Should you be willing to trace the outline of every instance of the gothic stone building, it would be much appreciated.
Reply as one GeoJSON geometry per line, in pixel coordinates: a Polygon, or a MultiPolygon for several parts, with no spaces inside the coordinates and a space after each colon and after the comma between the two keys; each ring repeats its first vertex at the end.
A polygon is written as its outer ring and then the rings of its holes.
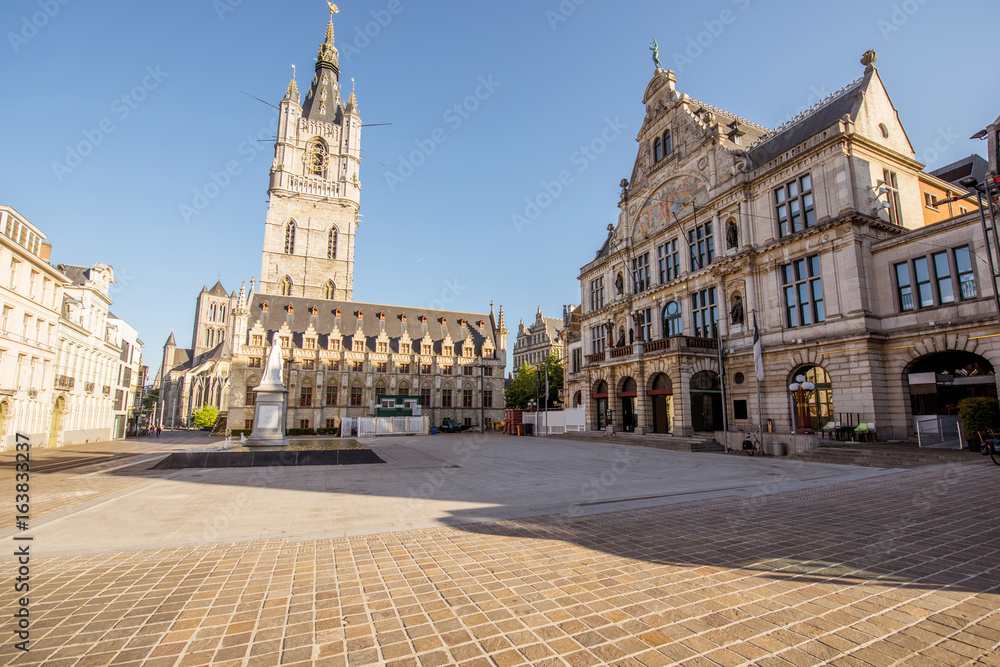
{"type": "Polygon", "coordinates": [[[922,190],[954,191],[954,186],[923,171],[868,52],[862,77],[774,132],[677,92],[674,73],[657,69],[644,94],[645,114],[632,178],[623,182],[619,219],[595,258],[580,269],[584,365],[569,375],[571,401],[586,404],[590,428],[683,434],[723,429],[723,406],[730,428],[770,422],[778,433],[803,428],[821,429],[844,416],[875,424],[878,440],[910,438],[920,418],[954,413],[956,400],[970,394],[996,395],[995,365],[1000,362],[993,288],[978,209],[925,227],[922,190]],[[796,423],[800,413],[788,386],[801,374],[817,386],[806,397],[805,423],[796,423]],[[754,321],[762,342],[763,378],[758,387],[753,352],[754,321]],[[720,369],[719,340],[725,348],[720,369]]]}
{"type": "Polygon", "coordinates": [[[543,317],[540,305],[534,322],[530,327],[526,327],[522,318],[520,322],[513,352],[513,367],[515,375],[522,364],[534,365],[542,363],[550,354],[555,353],[562,359],[565,354],[565,345],[561,337],[561,330],[564,322],[560,319],[543,317]]]}
{"type": "Polygon", "coordinates": [[[285,384],[289,391],[288,428],[336,428],[344,417],[373,417],[382,396],[417,396],[432,425],[450,417],[469,425],[502,418],[505,358],[502,308],[499,322],[491,311],[488,316],[363,303],[257,294],[239,299],[235,313],[236,344],[233,351],[232,386],[242,388],[241,393],[232,392],[228,408],[228,424],[232,429],[252,428],[255,395],[252,389],[259,384],[271,337],[276,333],[285,357],[285,384]]]}
{"type": "Polygon", "coordinates": [[[339,61],[331,19],[317,57],[314,77],[302,104],[294,76],[281,103],[265,223],[260,286],[227,294],[221,284],[202,292],[198,300],[191,349],[178,349],[172,334],[164,349],[160,402],[165,424],[184,424],[194,408],[211,404],[226,412],[229,429],[248,428],[252,415],[253,388],[260,381],[261,367],[273,333],[277,333],[286,357],[286,385],[290,390],[287,428],[337,427],[343,417],[373,416],[378,395],[412,394],[423,398],[423,410],[436,423],[447,416],[469,423],[502,418],[503,370],[506,364],[506,332],[503,315],[452,312],[352,302],[355,234],[358,228],[361,184],[359,179],[361,118],[353,89],[346,103],[341,98],[339,61]]]}

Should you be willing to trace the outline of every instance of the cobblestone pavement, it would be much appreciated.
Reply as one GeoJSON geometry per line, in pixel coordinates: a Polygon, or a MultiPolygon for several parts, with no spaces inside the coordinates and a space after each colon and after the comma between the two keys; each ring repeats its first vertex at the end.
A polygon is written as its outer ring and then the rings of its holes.
{"type": "MultiPolygon", "coordinates": [[[[174,451],[184,451],[194,448],[217,446],[222,439],[191,431],[164,431],[160,436],[88,443],[50,449],[35,446],[31,450],[31,470],[33,475],[45,474],[45,485],[34,485],[31,497],[31,514],[36,518],[64,511],[85,502],[123,491],[145,481],[142,477],[117,476],[102,473],[112,472],[126,465],[134,465],[138,462],[151,463],[174,451]]],[[[0,452],[0,467],[5,479],[13,475],[16,451],[0,452]]]]}
{"type": "MultiPolygon", "coordinates": [[[[31,562],[31,652],[17,652],[10,631],[0,646],[0,664],[63,666],[286,665],[723,665],[1000,665],[1000,537],[995,500],[1000,471],[988,464],[934,466],[868,479],[750,498],[723,498],[580,517],[553,516],[314,541],[269,540],[44,559],[31,562]]],[[[13,593],[9,588],[1,614],[10,629],[13,593]]],[[[7,581],[13,579],[11,563],[2,563],[7,581]]]]}

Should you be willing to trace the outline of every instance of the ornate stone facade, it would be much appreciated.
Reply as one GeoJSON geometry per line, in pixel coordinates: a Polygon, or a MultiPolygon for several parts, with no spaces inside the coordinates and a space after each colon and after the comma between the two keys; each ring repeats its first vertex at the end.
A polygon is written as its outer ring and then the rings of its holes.
{"type": "Polygon", "coordinates": [[[353,89],[346,104],[342,102],[338,56],[334,43],[333,23],[331,19],[304,105],[300,107],[298,90],[294,77],[280,106],[275,155],[270,174],[269,205],[265,226],[260,291],[267,294],[326,299],[348,300],[352,299],[355,234],[359,223],[360,194],[361,120],[353,89]]]}
{"type": "Polygon", "coordinates": [[[540,305],[534,322],[530,327],[526,327],[522,318],[520,322],[513,352],[513,368],[515,375],[521,366],[526,363],[532,365],[540,364],[549,354],[556,353],[561,360],[565,355],[565,345],[561,335],[563,320],[543,317],[540,305]]]}
{"type": "Polygon", "coordinates": [[[591,428],[684,434],[741,427],[770,422],[777,432],[828,426],[844,418],[875,424],[878,439],[910,438],[919,418],[953,413],[957,392],[934,384],[933,377],[960,378],[965,394],[996,394],[994,365],[1000,361],[993,294],[978,211],[924,227],[922,190],[929,184],[945,192],[954,187],[922,171],[869,54],[862,77],[774,132],[677,92],[673,74],[658,68],[644,95],[646,112],[631,180],[624,181],[619,216],[598,256],[580,270],[584,359],[582,371],[568,375],[570,397],[580,392],[591,428]],[[807,423],[798,424],[796,401],[787,387],[801,373],[818,386],[807,397],[807,423]],[[757,385],[753,351],[754,321],[763,343],[763,380],[757,385]],[[931,373],[929,389],[916,375],[931,373]]]}

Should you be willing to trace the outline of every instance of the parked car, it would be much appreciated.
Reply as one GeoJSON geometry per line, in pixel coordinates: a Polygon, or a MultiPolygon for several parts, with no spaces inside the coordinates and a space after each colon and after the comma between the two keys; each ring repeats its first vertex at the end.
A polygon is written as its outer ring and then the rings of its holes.
{"type": "Polygon", "coordinates": [[[461,424],[457,420],[449,418],[444,418],[440,427],[439,430],[444,433],[448,432],[453,433],[461,432],[462,428],[461,424]]]}

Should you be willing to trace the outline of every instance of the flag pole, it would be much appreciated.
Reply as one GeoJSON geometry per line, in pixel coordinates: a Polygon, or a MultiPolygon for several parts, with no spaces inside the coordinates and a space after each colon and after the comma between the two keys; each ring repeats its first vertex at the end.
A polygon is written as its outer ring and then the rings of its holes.
{"type": "Polygon", "coordinates": [[[764,378],[763,360],[762,345],[756,320],[756,315],[754,311],[753,318],[753,350],[756,384],[756,388],[758,408],[758,416],[760,427],[761,437],[763,436],[764,420],[764,414],[762,409],[761,384],[764,378]]]}

